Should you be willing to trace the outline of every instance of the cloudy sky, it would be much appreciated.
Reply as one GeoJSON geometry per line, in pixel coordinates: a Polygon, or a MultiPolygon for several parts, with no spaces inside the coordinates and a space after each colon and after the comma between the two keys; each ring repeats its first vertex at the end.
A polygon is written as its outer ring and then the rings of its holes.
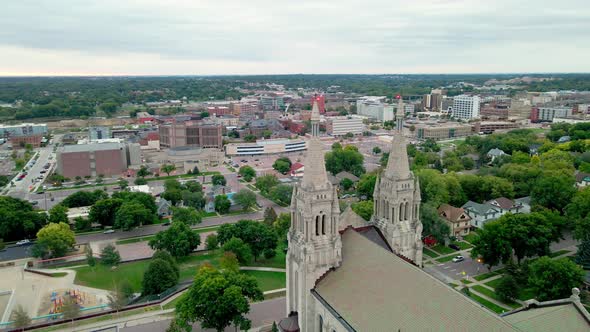
{"type": "Polygon", "coordinates": [[[0,75],[200,75],[223,74],[324,73],[469,73],[512,72],[590,72],[590,0],[329,0],[93,0],[3,0],[0,15],[0,75]]]}

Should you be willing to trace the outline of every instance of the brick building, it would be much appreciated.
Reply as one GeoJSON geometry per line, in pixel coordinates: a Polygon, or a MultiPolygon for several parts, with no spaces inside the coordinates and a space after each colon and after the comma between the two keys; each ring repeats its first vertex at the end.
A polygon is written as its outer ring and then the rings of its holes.
{"type": "Polygon", "coordinates": [[[61,147],[57,154],[57,172],[62,175],[69,178],[89,176],[95,177],[99,175],[110,176],[115,176],[123,174],[129,165],[136,165],[141,163],[141,154],[139,144],[107,143],[93,143],[89,144],[83,144],[69,145],[61,147]]]}
{"type": "Polygon", "coordinates": [[[160,144],[163,147],[174,148],[188,146],[208,148],[222,148],[222,126],[218,124],[211,124],[189,121],[182,123],[167,124],[159,126],[160,144]]]}

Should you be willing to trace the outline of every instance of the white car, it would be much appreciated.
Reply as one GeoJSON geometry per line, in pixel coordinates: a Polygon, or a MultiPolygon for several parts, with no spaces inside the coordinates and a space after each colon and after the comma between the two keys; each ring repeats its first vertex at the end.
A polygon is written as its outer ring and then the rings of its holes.
{"type": "Polygon", "coordinates": [[[22,246],[27,245],[31,243],[31,241],[27,239],[23,239],[25,240],[21,240],[17,242],[16,243],[17,246],[22,246]]]}
{"type": "Polygon", "coordinates": [[[105,234],[110,234],[115,232],[115,230],[113,229],[110,229],[106,230],[102,233],[105,234]]]}
{"type": "Polygon", "coordinates": [[[463,256],[459,255],[455,257],[451,260],[454,262],[459,262],[464,261],[465,258],[463,256]]]}

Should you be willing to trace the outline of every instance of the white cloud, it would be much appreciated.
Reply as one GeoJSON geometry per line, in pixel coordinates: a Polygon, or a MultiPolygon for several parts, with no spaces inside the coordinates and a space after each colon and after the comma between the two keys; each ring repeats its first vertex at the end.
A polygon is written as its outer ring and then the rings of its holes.
{"type": "Polygon", "coordinates": [[[325,73],[426,73],[471,72],[590,72],[590,45],[587,41],[587,33],[590,29],[590,3],[585,0],[497,0],[493,1],[473,0],[364,0],[317,1],[259,0],[140,1],[108,0],[85,2],[73,0],[33,1],[21,0],[3,4],[0,25],[0,75],[31,74],[129,74],[137,75],[202,74],[325,73]]]}

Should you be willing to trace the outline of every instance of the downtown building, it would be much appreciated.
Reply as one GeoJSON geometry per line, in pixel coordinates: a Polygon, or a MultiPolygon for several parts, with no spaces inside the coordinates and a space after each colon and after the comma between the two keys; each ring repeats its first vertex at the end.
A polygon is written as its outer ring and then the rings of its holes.
{"type": "Polygon", "coordinates": [[[131,166],[137,166],[141,164],[141,154],[140,145],[136,143],[126,144],[118,142],[108,142],[106,143],[96,143],[69,145],[63,146],[57,151],[57,173],[65,177],[70,178],[90,176],[95,177],[99,175],[108,176],[121,176],[131,166]]]}
{"type": "Polygon", "coordinates": [[[357,114],[369,117],[377,120],[381,122],[394,120],[395,115],[394,106],[385,102],[386,100],[386,96],[366,96],[359,98],[356,102],[357,114]]]}
{"type": "Polygon", "coordinates": [[[453,101],[452,112],[453,117],[464,120],[468,120],[480,117],[480,97],[478,96],[459,95],[459,96],[454,97],[453,101]]]}
{"type": "Polygon", "coordinates": [[[12,125],[0,125],[0,138],[9,140],[12,144],[13,148],[23,147],[27,144],[31,144],[35,148],[40,147],[43,137],[48,133],[47,125],[43,124],[23,123],[24,124],[12,125]]]}
{"type": "Polygon", "coordinates": [[[573,111],[572,107],[564,106],[560,106],[558,107],[533,107],[531,111],[531,116],[530,118],[531,122],[552,122],[554,118],[567,118],[572,116],[573,111]]]}
{"type": "Polygon", "coordinates": [[[343,136],[351,132],[354,135],[361,135],[365,130],[365,126],[363,123],[363,119],[359,117],[349,116],[339,116],[335,117],[326,117],[326,131],[328,135],[335,136],[343,136]]]}
{"type": "Polygon", "coordinates": [[[216,148],[222,149],[222,125],[218,124],[207,123],[192,121],[188,121],[180,123],[175,123],[160,125],[159,130],[160,142],[160,146],[168,148],[187,147],[216,148]]]}

